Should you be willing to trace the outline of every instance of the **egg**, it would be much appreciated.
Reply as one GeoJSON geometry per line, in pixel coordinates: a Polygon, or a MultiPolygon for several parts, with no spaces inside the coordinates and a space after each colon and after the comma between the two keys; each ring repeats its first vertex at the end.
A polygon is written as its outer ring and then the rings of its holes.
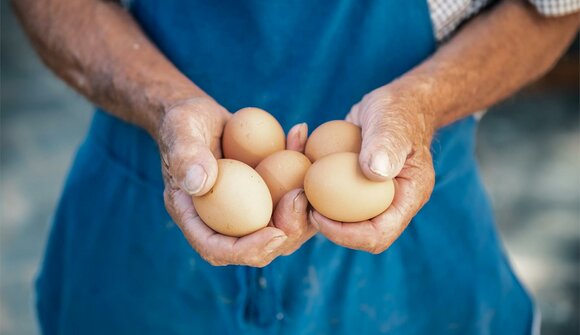
{"type": "Polygon", "coordinates": [[[341,120],[335,120],[324,123],[313,131],[306,144],[305,151],[305,155],[309,158],[312,163],[323,157],[333,153],[342,152],[348,152],[359,153],[361,148],[362,139],[361,134],[361,128],[352,123],[341,120]]]}
{"type": "Polygon", "coordinates": [[[392,179],[380,182],[372,181],[366,178],[360,168],[358,160],[358,154],[347,152],[335,153],[324,157],[312,164],[305,176],[304,187],[305,193],[310,204],[321,214],[335,221],[350,222],[355,222],[367,220],[377,216],[386,210],[393,200],[395,189],[392,179]]]}
{"type": "Polygon", "coordinates": [[[222,146],[224,157],[241,161],[255,168],[259,162],[274,152],[285,149],[285,137],[284,130],[275,118],[270,114],[263,110],[258,108],[248,107],[237,111],[225,125],[222,140],[222,146]]]}
{"type": "Polygon", "coordinates": [[[219,159],[218,164],[218,175],[215,183],[208,193],[202,196],[193,196],[193,202],[194,206],[201,219],[211,228],[217,232],[229,236],[240,237],[256,231],[268,225],[272,214],[273,204],[267,185],[256,171],[244,163],[229,159],[219,159]]]}
{"type": "Polygon", "coordinates": [[[278,203],[281,198],[288,192],[297,188],[303,188],[304,177],[311,164],[306,156],[299,152],[290,150],[284,150],[272,154],[259,163],[256,170],[264,180],[270,191],[274,206],[278,203]]]}

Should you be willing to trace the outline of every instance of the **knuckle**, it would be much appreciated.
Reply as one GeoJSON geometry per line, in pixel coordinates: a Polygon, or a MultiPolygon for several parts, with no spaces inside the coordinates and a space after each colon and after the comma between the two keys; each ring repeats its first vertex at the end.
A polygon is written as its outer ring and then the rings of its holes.
{"type": "Polygon", "coordinates": [[[427,181],[430,184],[428,185],[433,185],[435,182],[435,172],[433,168],[434,167],[430,167],[427,171],[426,175],[427,181]]]}
{"type": "Polygon", "coordinates": [[[262,268],[268,265],[268,264],[272,261],[264,257],[256,256],[252,256],[248,261],[248,265],[252,266],[253,267],[262,268]]]}
{"type": "Polygon", "coordinates": [[[166,163],[163,163],[161,168],[164,185],[166,185],[166,187],[170,187],[174,186],[174,181],[173,177],[169,171],[169,167],[164,164],[166,163]]]}
{"type": "Polygon", "coordinates": [[[269,257],[268,259],[263,259],[258,265],[258,267],[262,268],[267,266],[273,261],[273,257],[269,257]]]}
{"type": "MultiPolygon", "coordinates": [[[[424,197],[423,205],[427,203],[431,197],[432,192],[426,192],[426,193],[424,197]]],[[[435,182],[435,178],[433,176],[433,178],[429,180],[429,189],[432,190],[434,186],[435,182]]]]}
{"type": "Polygon", "coordinates": [[[382,226],[376,227],[376,231],[373,235],[374,237],[370,239],[370,240],[366,249],[369,253],[374,254],[379,254],[383,252],[388,246],[389,238],[391,234],[391,230],[384,225],[380,225],[382,226]]]}
{"type": "Polygon", "coordinates": [[[386,247],[384,243],[379,243],[375,241],[372,246],[372,247],[368,249],[369,253],[374,254],[372,255],[377,255],[381,253],[386,250],[386,247]]]}
{"type": "Polygon", "coordinates": [[[428,157],[424,160],[423,167],[423,172],[422,174],[424,179],[423,182],[428,183],[430,186],[435,183],[435,179],[436,177],[434,167],[432,163],[432,160],[430,156],[426,156],[428,157]]]}
{"type": "Polygon", "coordinates": [[[174,215],[176,214],[175,201],[175,190],[170,188],[166,187],[163,192],[164,202],[166,208],[170,214],[174,215]]]}
{"type": "Polygon", "coordinates": [[[369,245],[367,249],[368,252],[372,254],[376,254],[380,253],[380,248],[378,242],[377,244],[377,240],[373,240],[369,245]]]}
{"type": "Polygon", "coordinates": [[[169,191],[167,196],[164,196],[165,200],[165,206],[167,210],[170,215],[178,225],[185,223],[190,219],[194,218],[194,213],[192,208],[188,207],[184,208],[179,208],[181,207],[175,205],[175,190],[169,191]]]}
{"type": "Polygon", "coordinates": [[[221,266],[225,265],[225,262],[222,261],[208,255],[201,255],[203,259],[207,261],[210,265],[215,266],[221,266]]]}
{"type": "Polygon", "coordinates": [[[259,268],[263,268],[265,267],[270,263],[265,261],[261,261],[256,263],[255,262],[254,267],[259,268]]]}
{"type": "Polygon", "coordinates": [[[246,265],[252,267],[259,267],[258,264],[258,262],[253,260],[249,260],[243,263],[246,265]]]}
{"type": "Polygon", "coordinates": [[[173,203],[175,199],[175,189],[170,188],[166,187],[164,190],[164,199],[166,203],[173,203]]]}
{"type": "Polygon", "coordinates": [[[413,186],[414,188],[422,190],[420,200],[421,198],[421,207],[427,203],[431,196],[431,194],[435,185],[436,179],[435,173],[433,167],[428,167],[422,174],[418,180],[413,180],[413,186]]]}
{"type": "Polygon", "coordinates": [[[430,169],[428,176],[428,181],[427,179],[428,184],[431,189],[434,187],[436,180],[436,178],[435,173],[433,169],[430,169]]]}
{"type": "Polygon", "coordinates": [[[163,192],[163,197],[165,206],[168,207],[169,207],[170,201],[170,197],[169,192],[167,188],[168,187],[166,187],[163,192]]]}
{"type": "Polygon", "coordinates": [[[169,157],[169,173],[179,179],[183,177],[185,172],[184,170],[186,162],[186,157],[190,156],[195,154],[194,150],[197,148],[192,147],[188,150],[182,145],[175,145],[174,149],[170,152],[169,157]]]}
{"type": "Polygon", "coordinates": [[[254,256],[249,259],[251,265],[258,267],[264,263],[264,259],[262,257],[256,256],[254,256]]]}
{"type": "Polygon", "coordinates": [[[374,248],[369,251],[369,252],[374,255],[376,255],[380,254],[385,250],[382,248],[374,248]]]}
{"type": "Polygon", "coordinates": [[[297,249],[298,248],[290,248],[286,250],[281,254],[284,256],[289,256],[293,254],[297,249]]]}
{"type": "Polygon", "coordinates": [[[398,164],[404,163],[412,149],[412,144],[409,138],[405,136],[398,130],[390,125],[384,125],[378,124],[373,130],[371,127],[369,135],[373,140],[373,144],[372,145],[374,150],[383,151],[388,155],[389,159],[394,160],[398,164]]]}

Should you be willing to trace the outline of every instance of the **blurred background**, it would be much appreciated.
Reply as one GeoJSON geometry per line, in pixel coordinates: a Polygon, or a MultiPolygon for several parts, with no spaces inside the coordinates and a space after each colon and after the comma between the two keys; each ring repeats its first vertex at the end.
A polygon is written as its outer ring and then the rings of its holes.
{"type": "MultiPolygon", "coordinates": [[[[577,42],[548,76],[492,109],[482,119],[478,135],[478,155],[485,183],[492,199],[503,241],[518,275],[533,294],[542,312],[542,333],[546,335],[579,334],[580,265],[580,164],[579,47],[577,42]]],[[[33,283],[46,240],[52,214],[75,150],[85,134],[91,115],[91,106],[57,79],[42,65],[26,40],[5,0],[1,0],[1,24],[0,191],[0,334],[38,334],[33,306],[33,283]]]]}

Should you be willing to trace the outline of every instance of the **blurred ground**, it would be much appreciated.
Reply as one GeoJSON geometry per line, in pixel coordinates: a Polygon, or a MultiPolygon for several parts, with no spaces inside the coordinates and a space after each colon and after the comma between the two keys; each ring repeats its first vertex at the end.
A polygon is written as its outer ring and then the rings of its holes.
{"type": "Polygon", "coordinates": [[[543,315],[542,334],[580,334],[578,318],[579,314],[580,196],[580,140],[578,112],[578,95],[573,92],[565,93],[545,93],[532,95],[522,94],[496,107],[483,118],[478,135],[478,153],[484,181],[491,196],[501,234],[510,257],[519,276],[535,296],[543,315]]]}
{"type": "MultiPolygon", "coordinates": [[[[483,118],[479,132],[478,154],[485,182],[491,195],[501,233],[510,256],[520,276],[534,294],[543,313],[543,335],[579,334],[580,176],[580,145],[578,88],[573,85],[557,89],[539,86],[534,90],[528,90],[494,108],[483,118]]],[[[90,116],[90,105],[56,79],[41,64],[29,46],[6,5],[6,1],[2,0],[1,17],[1,113],[0,150],[1,154],[0,279],[0,334],[37,334],[34,315],[32,284],[44,246],[51,216],[74,151],[84,135],[90,116]]],[[[577,67],[572,75],[572,83],[578,84],[577,67]]]]}

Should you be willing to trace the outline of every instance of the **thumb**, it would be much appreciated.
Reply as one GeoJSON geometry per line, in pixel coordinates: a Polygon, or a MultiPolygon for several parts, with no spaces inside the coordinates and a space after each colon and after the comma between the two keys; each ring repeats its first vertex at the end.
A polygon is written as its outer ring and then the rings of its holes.
{"type": "Polygon", "coordinates": [[[212,99],[208,98],[194,98],[173,106],[164,116],[159,133],[159,142],[160,150],[164,164],[164,168],[170,176],[171,183],[190,195],[202,195],[208,192],[213,186],[217,178],[218,170],[216,158],[221,156],[219,145],[223,126],[230,114],[212,99]],[[212,152],[213,147],[216,157],[212,152]]]}
{"type": "Polygon", "coordinates": [[[168,155],[168,168],[169,172],[179,187],[189,194],[198,196],[207,193],[213,186],[217,178],[218,170],[217,162],[210,149],[202,140],[192,137],[192,138],[175,142],[168,155]]]}
{"type": "Polygon", "coordinates": [[[360,167],[367,178],[377,181],[382,181],[387,179],[396,177],[401,171],[412,148],[411,141],[402,134],[402,131],[395,126],[381,122],[374,121],[361,125],[363,138],[359,160],[360,167]]]}

